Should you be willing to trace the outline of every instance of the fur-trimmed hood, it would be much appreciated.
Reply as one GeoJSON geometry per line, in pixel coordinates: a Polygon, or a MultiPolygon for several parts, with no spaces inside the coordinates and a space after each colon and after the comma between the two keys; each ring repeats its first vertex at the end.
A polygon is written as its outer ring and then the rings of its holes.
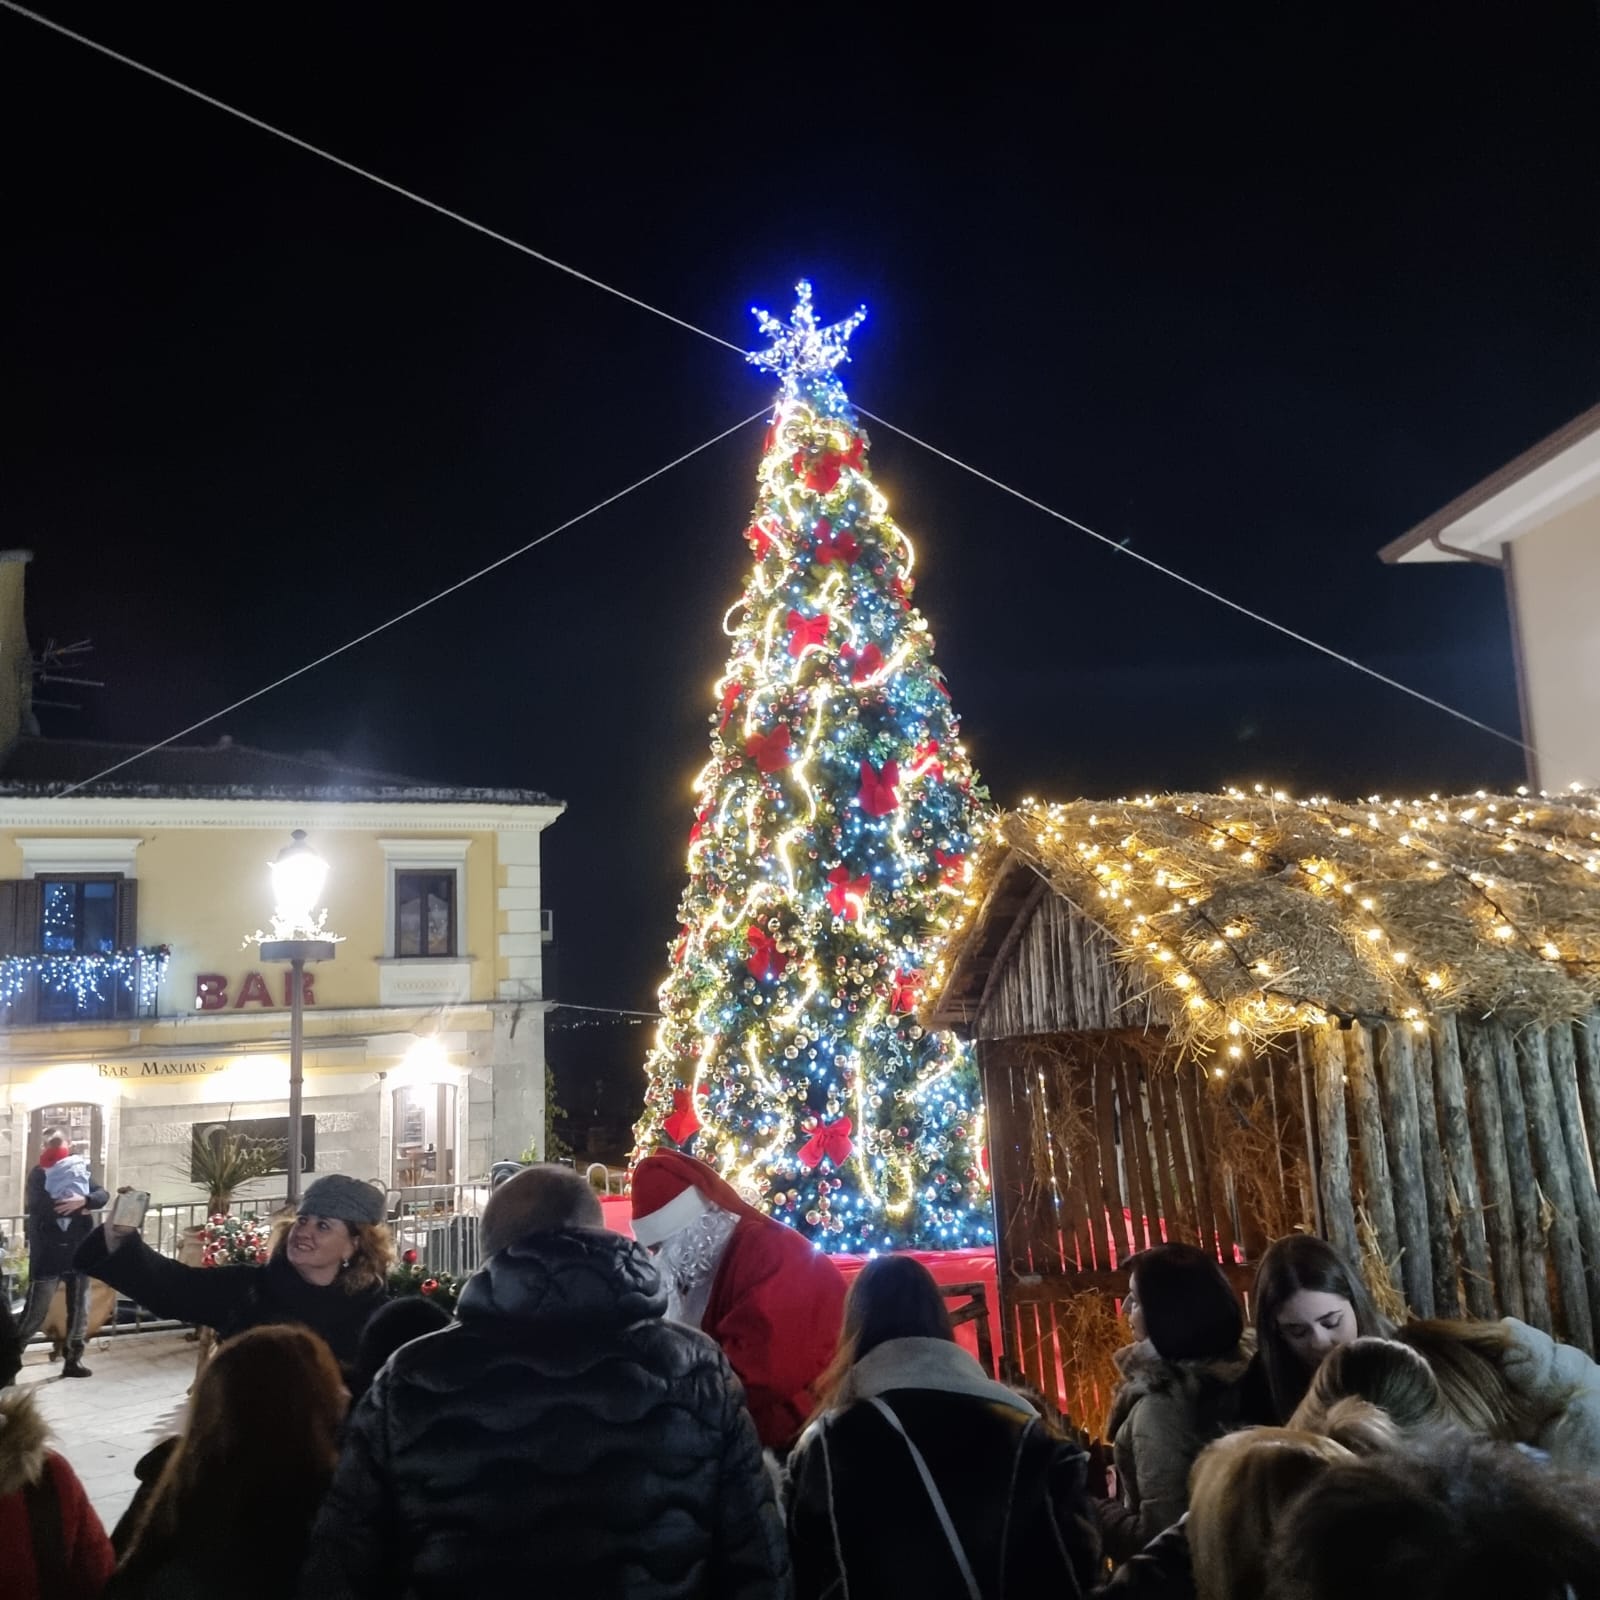
{"type": "Polygon", "coordinates": [[[30,1392],[25,1389],[15,1388],[0,1394],[0,1497],[9,1496],[38,1481],[44,1472],[47,1452],[47,1429],[30,1392]]]}
{"type": "Polygon", "coordinates": [[[1114,1395],[1106,1428],[1106,1438],[1113,1441],[1136,1402],[1155,1394],[1187,1400],[1194,1413],[1203,1414],[1223,1392],[1236,1388],[1244,1379],[1255,1353],[1256,1339],[1254,1330],[1246,1329],[1235,1351],[1228,1356],[1169,1362],[1158,1354],[1150,1340],[1136,1342],[1116,1352],[1113,1358],[1122,1379],[1114,1395]]]}

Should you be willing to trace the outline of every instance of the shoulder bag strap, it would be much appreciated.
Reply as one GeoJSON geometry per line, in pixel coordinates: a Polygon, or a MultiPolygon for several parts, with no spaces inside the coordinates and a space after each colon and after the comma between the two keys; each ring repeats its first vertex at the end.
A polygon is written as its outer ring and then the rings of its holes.
{"type": "Polygon", "coordinates": [[[65,1549],[62,1511],[51,1462],[47,1455],[40,1478],[24,1490],[32,1546],[32,1552],[39,1594],[45,1596],[66,1592],[68,1585],[68,1567],[65,1549]]]}
{"type": "Polygon", "coordinates": [[[906,1432],[899,1419],[890,1407],[880,1399],[874,1397],[869,1400],[906,1444],[943,1530],[971,1600],[982,1600],[981,1592],[964,1549],[944,1501],[922,1454],[906,1432]]]}

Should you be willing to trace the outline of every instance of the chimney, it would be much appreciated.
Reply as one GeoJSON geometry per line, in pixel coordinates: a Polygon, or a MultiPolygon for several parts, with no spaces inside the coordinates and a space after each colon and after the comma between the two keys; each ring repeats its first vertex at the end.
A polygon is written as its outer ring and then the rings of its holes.
{"type": "Polygon", "coordinates": [[[0,760],[7,756],[21,735],[39,733],[32,707],[33,665],[25,624],[25,571],[33,552],[15,549],[0,551],[0,760]]]}

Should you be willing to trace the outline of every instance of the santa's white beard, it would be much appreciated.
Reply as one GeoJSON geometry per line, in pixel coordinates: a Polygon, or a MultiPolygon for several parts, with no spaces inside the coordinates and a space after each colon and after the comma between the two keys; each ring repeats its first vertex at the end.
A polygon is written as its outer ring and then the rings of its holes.
{"type": "Polygon", "coordinates": [[[654,1261],[668,1295],[666,1317],[689,1326],[701,1327],[721,1257],[739,1220],[736,1215],[712,1205],[693,1222],[664,1241],[654,1261]]]}

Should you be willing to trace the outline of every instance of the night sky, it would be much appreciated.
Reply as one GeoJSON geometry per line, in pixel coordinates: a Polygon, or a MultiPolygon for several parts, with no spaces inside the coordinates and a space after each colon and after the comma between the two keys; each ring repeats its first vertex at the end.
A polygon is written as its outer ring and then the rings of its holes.
{"type": "MultiPolygon", "coordinates": [[[[683,10],[487,27],[458,7],[45,5],[46,14],[733,341],[753,345],[752,302],[786,312],[803,271],[829,317],[869,304],[846,380],[856,401],[1111,536],[1504,729],[1516,729],[1503,591],[1489,569],[1380,567],[1377,548],[1600,397],[1597,12],[1591,3],[1278,8],[1234,21],[1158,7],[1046,26],[980,9],[946,31],[839,10],[751,8],[734,23],[683,10]]],[[[102,689],[42,718],[46,733],[120,740],[160,739],[569,517],[764,405],[770,382],[732,355],[11,15],[0,13],[5,222],[3,497],[6,543],[28,546],[32,640],[92,636],[102,689]]],[[[206,731],[449,782],[532,786],[569,802],[544,855],[566,1001],[648,1007],[665,966],[726,607],[742,586],[759,425],[430,611],[206,731]]],[[[1347,794],[1516,783],[1518,752],[1189,594],[880,429],[872,467],[919,551],[919,593],[977,765],[998,801],[1265,780],[1347,794]]],[[[635,1029],[588,1029],[552,1046],[580,1113],[598,1077],[627,1109],[646,1039],[635,1029]]]]}

